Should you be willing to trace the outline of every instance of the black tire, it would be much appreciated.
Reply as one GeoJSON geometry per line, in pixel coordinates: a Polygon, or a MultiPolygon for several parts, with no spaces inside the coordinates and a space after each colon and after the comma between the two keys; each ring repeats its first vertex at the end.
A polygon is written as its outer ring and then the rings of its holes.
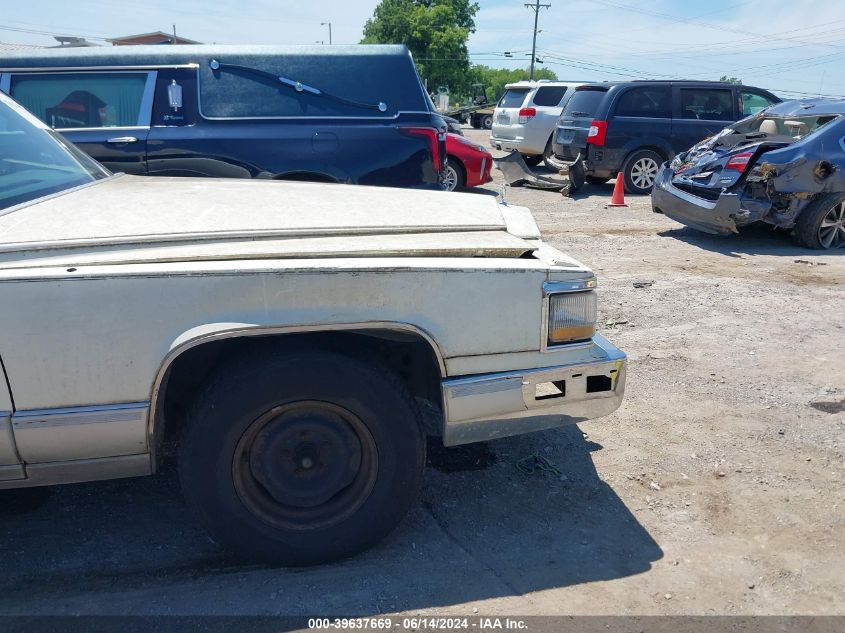
{"type": "Polygon", "coordinates": [[[488,114],[483,116],[481,120],[481,127],[488,130],[492,128],[493,122],[493,116],[488,114]]]}
{"type": "Polygon", "coordinates": [[[631,194],[646,195],[650,193],[660,166],[664,161],[663,157],[651,150],[638,150],[631,153],[626,159],[622,169],[625,192],[631,194]]]}
{"type": "Polygon", "coordinates": [[[803,210],[799,216],[793,231],[793,238],[801,246],[812,249],[823,250],[845,248],[845,193],[840,192],[825,195],[810,202],[803,210]]]}
{"type": "Polygon", "coordinates": [[[180,479],[185,496],[215,541],[248,559],[289,566],[307,566],[351,556],[377,543],[397,525],[416,499],[426,456],[420,415],[413,399],[396,376],[377,365],[332,352],[304,349],[265,357],[245,356],[224,368],[207,384],[193,406],[179,450],[180,479]]]}
{"type": "Polygon", "coordinates": [[[538,165],[543,159],[543,155],[531,155],[521,154],[522,157],[526,164],[527,165],[533,167],[538,165]]]}
{"type": "Polygon", "coordinates": [[[549,170],[557,171],[557,168],[549,160],[554,156],[553,151],[552,136],[548,140],[542,156],[543,163],[549,170]]]}
{"type": "Polygon", "coordinates": [[[463,164],[456,158],[452,156],[448,156],[446,166],[444,169],[442,180],[444,187],[447,191],[453,191],[465,189],[466,178],[463,164]]]}
{"type": "Polygon", "coordinates": [[[610,179],[609,177],[602,177],[587,175],[585,179],[587,183],[593,185],[597,185],[597,186],[606,184],[610,179]]]}

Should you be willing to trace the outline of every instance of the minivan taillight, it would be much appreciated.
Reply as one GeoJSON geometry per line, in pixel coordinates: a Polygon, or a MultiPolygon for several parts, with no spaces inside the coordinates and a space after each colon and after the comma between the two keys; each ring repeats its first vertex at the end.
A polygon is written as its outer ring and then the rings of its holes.
{"type": "Polygon", "coordinates": [[[518,121],[521,125],[527,123],[529,119],[535,116],[537,112],[535,108],[531,107],[527,108],[520,108],[518,115],[518,121]]]}
{"type": "Polygon", "coordinates": [[[429,140],[435,171],[439,173],[445,167],[441,162],[440,142],[445,141],[445,134],[441,134],[437,129],[422,127],[403,127],[399,130],[410,135],[424,137],[429,140]]]}
{"type": "Polygon", "coordinates": [[[745,171],[753,154],[752,152],[744,152],[733,155],[725,165],[725,169],[730,169],[738,171],[741,173],[745,171]]]}
{"type": "Polygon", "coordinates": [[[592,120],[587,136],[586,143],[598,146],[604,146],[607,132],[608,122],[600,120],[592,120]]]}

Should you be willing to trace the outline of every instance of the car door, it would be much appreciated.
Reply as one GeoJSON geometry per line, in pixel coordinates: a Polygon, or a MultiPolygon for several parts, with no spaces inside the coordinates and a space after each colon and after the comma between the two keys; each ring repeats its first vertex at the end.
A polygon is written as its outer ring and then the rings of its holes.
{"type": "Polygon", "coordinates": [[[683,87],[675,86],[673,100],[676,107],[673,125],[673,148],[676,153],[686,151],[697,143],[717,133],[736,119],[735,102],[731,88],[713,87],[683,87]]]}
{"type": "Polygon", "coordinates": [[[0,360],[0,481],[5,481],[24,478],[24,472],[15,445],[11,422],[11,418],[14,408],[1,358],[0,360]]]}
{"type": "Polygon", "coordinates": [[[134,174],[147,174],[146,155],[156,71],[110,71],[13,73],[5,80],[7,93],[48,125],[112,171],[134,174]]]}

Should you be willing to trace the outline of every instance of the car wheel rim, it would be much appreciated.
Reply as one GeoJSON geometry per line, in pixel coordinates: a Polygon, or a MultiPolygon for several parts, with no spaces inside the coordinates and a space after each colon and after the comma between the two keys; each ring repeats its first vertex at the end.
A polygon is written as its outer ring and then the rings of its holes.
{"type": "Polygon", "coordinates": [[[372,491],[378,469],[378,455],[372,435],[359,417],[347,409],[330,403],[315,401],[301,401],[274,407],[257,418],[246,430],[237,445],[232,464],[233,483],[240,500],[251,513],[272,527],[304,531],[326,528],[345,519],[361,507],[372,491]]]}
{"type": "Polygon", "coordinates": [[[648,189],[652,187],[655,181],[659,165],[653,158],[643,157],[634,162],[631,171],[631,180],[636,187],[640,189],[648,189]]]}
{"type": "Polygon", "coordinates": [[[457,188],[458,180],[458,176],[456,170],[451,166],[447,166],[443,173],[443,185],[447,191],[453,191],[457,188]]]}
{"type": "Polygon", "coordinates": [[[822,247],[826,249],[831,249],[842,248],[845,244],[845,200],[831,208],[823,218],[818,231],[818,238],[822,247]]]}

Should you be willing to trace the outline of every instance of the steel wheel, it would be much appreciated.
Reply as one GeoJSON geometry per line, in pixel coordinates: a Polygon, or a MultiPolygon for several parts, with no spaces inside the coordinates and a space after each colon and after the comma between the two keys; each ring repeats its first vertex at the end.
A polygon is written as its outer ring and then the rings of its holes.
{"type": "Polygon", "coordinates": [[[845,202],[841,202],[831,208],[824,216],[819,226],[818,233],[818,241],[824,249],[831,249],[842,248],[845,244],[845,202]]]}
{"type": "Polygon", "coordinates": [[[425,461],[425,441],[419,409],[400,377],[378,363],[355,358],[309,345],[277,341],[260,342],[220,364],[193,403],[179,447],[179,474],[185,497],[215,541],[250,559],[286,565],[310,565],[347,557],[375,544],[396,526],[416,499],[425,461]]]}
{"type": "Polygon", "coordinates": [[[650,189],[654,183],[658,169],[658,165],[656,161],[649,157],[643,157],[634,162],[631,169],[631,179],[635,186],[641,189],[650,189]]]}
{"type": "Polygon", "coordinates": [[[250,512],[274,528],[297,530],[321,529],[342,521],[361,507],[373,488],[378,470],[378,456],[372,435],[360,418],[346,409],[330,403],[315,401],[299,401],[275,407],[257,418],[244,433],[237,445],[232,464],[233,481],[239,497],[250,512]]]}

